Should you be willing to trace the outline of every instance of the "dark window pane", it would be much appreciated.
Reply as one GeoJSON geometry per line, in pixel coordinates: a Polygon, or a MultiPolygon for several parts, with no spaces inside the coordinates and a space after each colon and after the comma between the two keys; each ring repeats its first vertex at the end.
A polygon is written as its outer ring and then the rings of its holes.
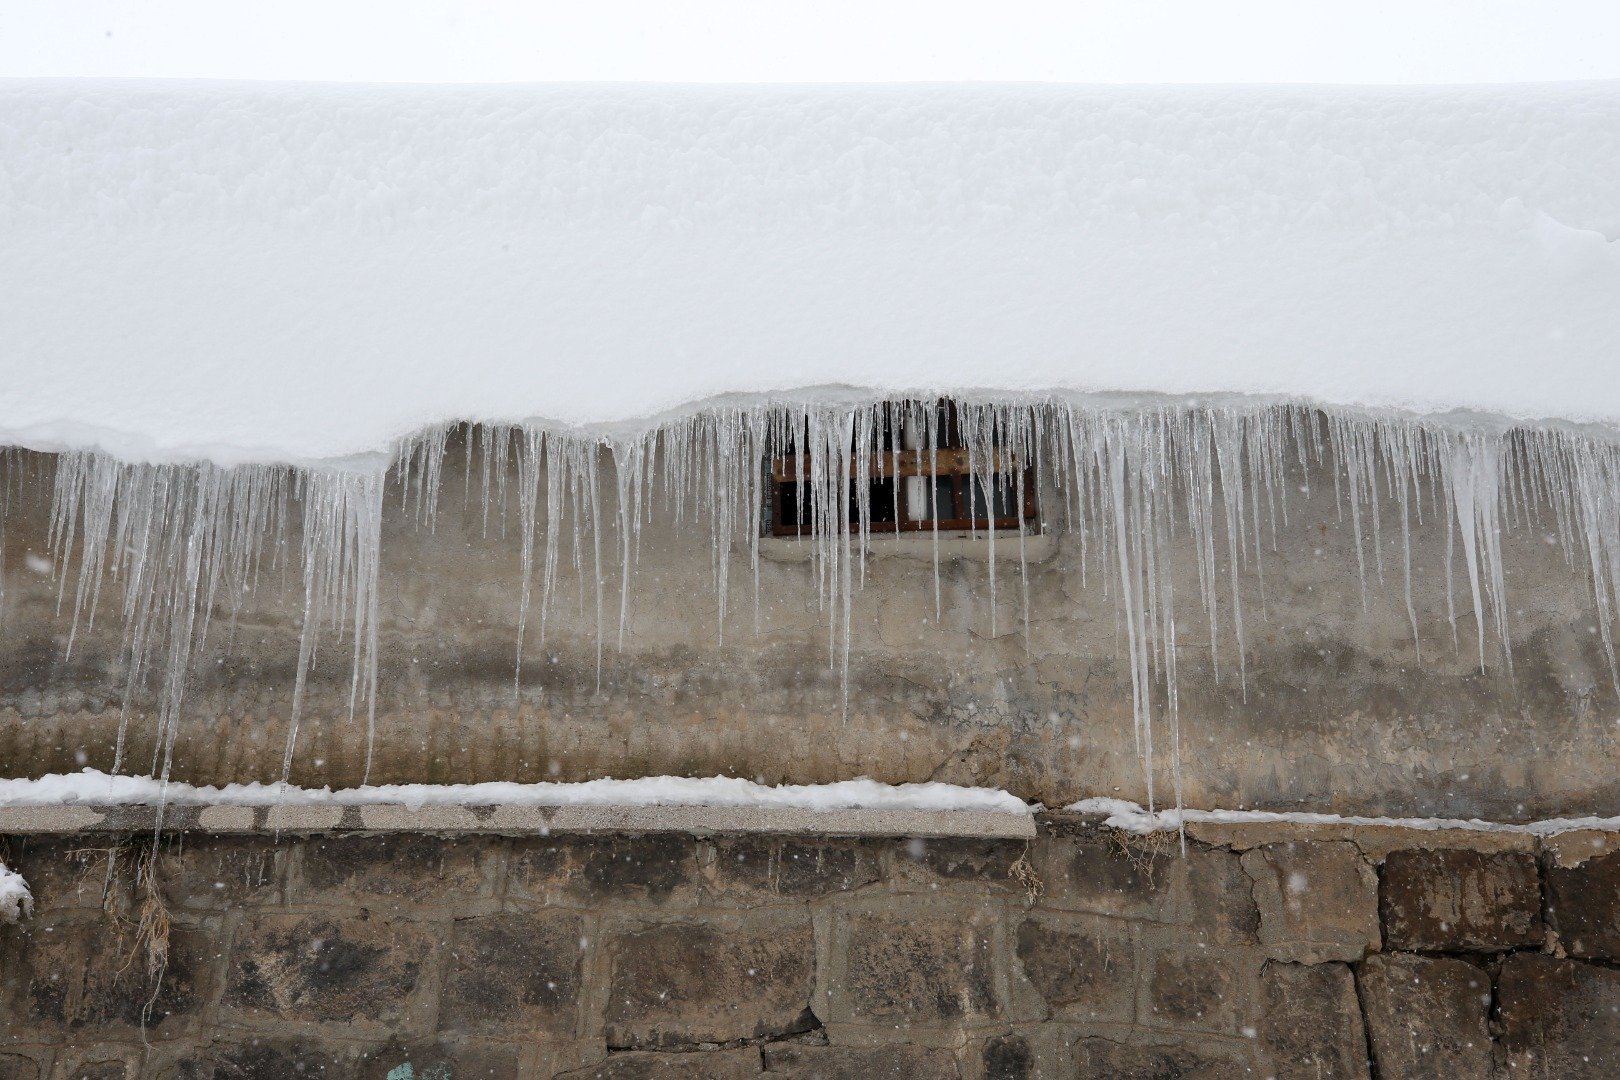
{"type": "MultiPolygon", "coordinates": [[[[896,519],[896,484],[894,478],[885,478],[871,481],[868,485],[868,506],[869,520],[873,523],[893,523],[896,519]]],[[[851,521],[858,521],[858,510],[852,509],[851,521]]]]}
{"type": "Polygon", "coordinates": [[[984,522],[992,518],[1015,517],[1020,516],[1018,493],[1018,476],[1014,474],[996,474],[990,483],[994,512],[990,514],[987,504],[985,486],[980,478],[973,478],[973,519],[984,522]]]}
{"type": "Polygon", "coordinates": [[[780,496],[779,504],[780,512],[779,527],[783,528],[808,530],[810,526],[810,517],[811,511],[808,498],[801,503],[801,485],[793,482],[786,482],[778,485],[780,496]]]}

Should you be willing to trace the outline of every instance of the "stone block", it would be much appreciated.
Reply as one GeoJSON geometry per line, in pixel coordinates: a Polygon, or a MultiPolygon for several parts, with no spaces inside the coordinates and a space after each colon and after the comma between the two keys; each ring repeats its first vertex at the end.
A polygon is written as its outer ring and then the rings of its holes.
{"type": "Polygon", "coordinates": [[[1259,911],[1258,938],[1270,958],[1313,964],[1332,960],[1355,961],[1380,948],[1378,875],[1351,842],[1300,842],[1270,843],[1243,853],[1241,866],[1253,882],[1253,896],[1259,911]]]}
{"type": "Polygon", "coordinates": [[[353,1075],[352,1063],[335,1053],[296,1042],[244,1039],[241,1043],[212,1045],[186,1056],[158,1074],[164,1080],[286,1080],[299,1077],[335,1077],[353,1075]]]}
{"type": "Polygon", "coordinates": [[[235,935],[222,1003],[229,1008],[267,1015],[281,1021],[356,1022],[363,1025],[398,1021],[405,1013],[433,944],[426,930],[373,917],[362,911],[357,917],[281,914],[252,916],[241,923],[235,935]]]}
{"type": "MultiPolygon", "coordinates": [[[[1427,846],[1435,840],[1435,831],[1404,825],[1354,823],[1348,820],[1309,822],[1293,820],[1268,821],[1194,821],[1187,824],[1187,835],[1208,844],[1241,852],[1268,844],[1289,841],[1350,841],[1374,864],[1381,863],[1388,852],[1427,846]]],[[[1486,852],[1511,851],[1534,853],[1541,842],[1527,833],[1456,830],[1445,835],[1446,846],[1486,852]]]]}
{"type": "Polygon", "coordinates": [[[1370,1080],[1370,1071],[1364,1025],[1351,970],[1341,963],[1306,965],[1268,961],[1262,970],[1254,1022],[1263,1051],[1270,1057],[1276,1080],[1370,1080]]]}
{"type": "Polygon", "coordinates": [[[979,1066],[979,1080],[1031,1080],[1036,1074],[1035,1054],[1028,1041],[1021,1035],[1010,1034],[989,1038],[978,1048],[979,1066]]]}
{"type": "Polygon", "coordinates": [[[673,1047],[787,1035],[815,1026],[809,1000],[813,989],[815,942],[808,912],[787,911],[669,922],[613,936],[608,943],[610,971],[606,1034],[609,1046],[631,1048],[673,1047]]]}
{"type": "Polygon", "coordinates": [[[11,867],[25,878],[33,895],[36,917],[61,909],[101,909],[108,881],[107,870],[108,849],[94,847],[82,837],[63,840],[32,837],[14,844],[11,867]]]}
{"type": "Polygon", "coordinates": [[[761,1075],[761,1058],[758,1048],[746,1047],[738,1049],[679,1052],[614,1052],[597,1064],[559,1074],[555,1080],[743,1080],[761,1075]]]}
{"type": "Polygon", "coordinates": [[[1004,1012],[996,997],[991,916],[982,911],[956,913],[883,911],[850,914],[846,925],[844,966],[829,988],[829,1006],[834,1017],[862,1022],[899,1022],[913,1024],[996,1019],[1004,1012]]]}
{"type": "Polygon", "coordinates": [[[78,1043],[125,1037],[172,1038],[191,1030],[200,999],[199,980],[206,956],[214,952],[203,931],[187,927],[172,927],[167,934],[167,960],[160,973],[149,972],[145,945],[131,932],[105,919],[81,917],[36,918],[8,932],[0,956],[0,992],[6,1004],[0,1011],[0,1030],[45,1032],[56,1039],[70,1032],[78,1043]]]}
{"type": "Polygon", "coordinates": [[[1017,928],[1015,948],[1022,971],[1055,1017],[1097,1022],[1131,1022],[1134,1012],[1135,962],[1129,924],[1101,916],[1043,914],[1026,917],[1017,928]]]}
{"type": "Polygon", "coordinates": [[[1380,908],[1386,948],[1396,950],[1452,952],[1469,951],[1496,951],[1542,944],[1540,880],[1534,858],[1521,852],[1488,853],[1456,849],[1391,851],[1385,860],[1380,891],[1380,908]]]}
{"type": "Polygon", "coordinates": [[[1536,953],[1514,953],[1504,960],[1497,983],[1497,1021],[1499,1028],[1500,1075],[1511,1077],[1556,1077],[1560,1080],[1608,1080],[1620,1075],[1620,971],[1536,953]]]}
{"type": "Polygon", "coordinates": [[[426,835],[394,834],[318,838],[307,841],[303,848],[300,899],[394,911],[450,902],[462,905],[481,894],[484,876],[483,865],[491,856],[491,846],[473,837],[438,837],[426,835]]]}
{"type": "Polygon", "coordinates": [[[1465,960],[1447,957],[1432,958],[1408,954],[1372,955],[1358,967],[1357,977],[1370,1045],[1381,1075],[1423,1080],[1491,1080],[1493,1065],[1488,1019],[1492,991],[1490,974],[1465,960]]]}
{"type": "Polygon", "coordinates": [[[176,844],[160,847],[157,878],[170,907],[211,910],[233,908],[254,904],[271,905],[281,903],[284,864],[291,848],[266,838],[187,836],[176,844]]]}
{"type": "Polygon", "coordinates": [[[1156,955],[1151,962],[1139,1017],[1143,1024],[1180,1030],[1222,1033],[1235,1032],[1242,1015],[1259,958],[1238,952],[1202,946],[1169,948],[1156,955]]]}
{"type": "Polygon", "coordinates": [[[0,1080],[39,1080],[40,1072],[38,1064],[31,1058],[16,1054],[0,1052],[0,1080]]]}
{"type": "Polygon", "coordinates": [[[508,880],[511,896],[552,904],[598,905],[616,903],[643,903],[659,905],[696,900],[698,873],[695,838],[682,834],[651,834],[645,835],[535,839],[516,841],[510,857],[508,880]]]}
{"type": "Polygon", "coordinates": [[[1240,857],[1232,852],[1189,844],[1186,855],[1174,869],[1181,877],[1181,889],[1185,896],[1185,921],[1190,931],[1207,943],[1249,945],[1257,943],[1260,915],[1255,900],[1253,882],[1242,866],[1240,857]]]}
{"type": "Polygon", "coordinates": [[[1546,869],[1548,919],[1570,956],[1620,962],[1620,852],[1587,859],[1575,866],[1549,865],[1546,869]]]}
{"type": "Polygon", "coordinates": [[[126,1080],[138,1074],[138,1067],[128,1062],[101,1054],[94,1054],[76,1061],[58,1061],[53,1071],[53,1076],[65,1080],[126,1080]]]}
{"type": "Polygon", "coordinates": [[[713,841],[713,859],[705,875],[705,893],[711,898],[735,905],[808,900],[854,890],[879,880],[876,852],[871,844],[858,841],[827,841],[799,840],[762,836],[722,837],[713,841]]]}
{"type": "Polygon", "coordinates": [[[1177,859],[1173,845],[1162,850],[1137,844],[1133,839],[1101,827],[1071,826],[1047,829],[1030,847],[1030,859],[1043,888],[1039,901],[1041,907],[1094,913],[1124,918],[1166,921],[1171,917],[1177,859]]]}
{"type": "Polygon", "coordinates": [[[1076,1041],[1073,1054],[1077,1080],[1254,1080],[1258,1074],[1241,1055],[1210,1054],[1205,1049],[1180,1046],[1128,1045],[1101,1038],[1087,1037],[1076,1041]]]}
{"type": "Polygon", "coordinates": [[[1029,845],[1023,840],[991,840],[968,838],[910,838],[894,842],[889,853],[896,885],[935,889],[945,885],[963,883],[978,888],[991,888],[1022,893],[1027,887],[1014,870],[1025,857],[1029,845]]]}
{"type": "Polygon", "coordinates": [[[1541,852],[1551,865],[1566,867],[1576,866],[1591,858],[1612,853],[1620,849],[1620,836],[1608,830],[1582,829],[1557,833],[1540,839],[1541,852]]]}
{"type": "Polygon", "coordinates": [[[762,1048],[766,1074],[782,1080],[958,1080],[960,1073],[955,1057],[949,1050],[925,1048],[910,1044],[861,1047],[814,1045],[786,1042],[767,1044],[762,1048]]]}
{"type": "Polygon", "coordinates": [[[452,933],[449,967],[440,1006],[440,1027],[447,1031],[525,1037],[537,1031],[569,1035],[574,1032],[584,946],[581,919],[568,912],[510,913],[457,920],[452,933]]]}

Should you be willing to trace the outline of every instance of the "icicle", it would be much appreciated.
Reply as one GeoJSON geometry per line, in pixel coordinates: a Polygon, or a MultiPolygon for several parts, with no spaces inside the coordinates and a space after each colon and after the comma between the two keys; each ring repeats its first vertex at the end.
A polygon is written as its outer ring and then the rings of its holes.
{"type": "Polygon", "coordinates": [[[1486,647],[1486,616],[1483,596],[1488,591],[1497,604],[1497,628],[1505,634],[1505,613],[1502,609],[1500,553],[1496,545],[1496,524],[1497,464],[1493,446],[1481,438],[1459,437],[1453,447],[1451,463],[1451,487],[1472,597],[1476,622],[1480,669],[1487,670],[1486,647]]]}
{"type": "Polygon", "coordinates": [[[340,640],[347,633],[354,644],[349,709],[351,720],[363,704],[367,711],[367,755],[365,773],[369,777],[375,725],[377,608],[377,579],[379,567],[383,473],[319,470],[306,475],[301,489],[304,508],[303,549],[304,609],[290,723],[281,776],[283,785],[289,782],[309,674],[315,661],[319,635],[325,623],[331,623],[340,640]]]}

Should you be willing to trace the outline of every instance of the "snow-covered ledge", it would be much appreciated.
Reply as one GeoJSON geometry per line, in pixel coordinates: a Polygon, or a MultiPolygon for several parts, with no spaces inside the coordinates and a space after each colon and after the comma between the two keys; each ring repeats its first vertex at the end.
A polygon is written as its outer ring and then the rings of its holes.
{"type": "Polygon", "coordinates": [[[95,832],[196,831],[226,834],[348,832],[399,832],[512,834],[689,832],[866,836],[1029,838],[1036,834],[1032,808],[1007,792],[934,783],[891,786],[864,779],[820,785],[766,786],[735,778],[694,779],[670,777],[539,784],[405,785],[332,790],[258,784],[199,787],[138,777],[114,777],[87,769],[81,774],[48,776],[35,780],[0,780],[0,835],[62,834],[95,832]]]}

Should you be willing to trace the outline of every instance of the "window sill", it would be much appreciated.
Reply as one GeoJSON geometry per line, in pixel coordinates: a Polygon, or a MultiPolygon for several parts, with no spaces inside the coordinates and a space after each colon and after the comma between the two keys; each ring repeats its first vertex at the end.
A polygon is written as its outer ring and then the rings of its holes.
{"type": "MultiPolygon", "coordinates": [[[[873,558],[900,558],[932,561],[935,555],[935,534],[930,531],[874,534],[869,536],[868,549],[873,558]]],[[[989,534],[982,530],[976,533],[964,531],[938,532],[938,556],[941,561],[954,560],[988,562],[992,556],[989,534]]],[[[759,550],[762,558],[778,563],[809,563],[816,545],[809,538],[768,536],[761,538],[759,550]]],[[[1049,558],[1056,550],[1055,536],[1049,531],[1025,533],[1022,539],[1022,558],[1028,563],[1037,563],[1049,558]]],[[[1020,536],[1010,529],[995,533],[994,556],[997,563],[1010,562],[1016,564],[1020,558],[1020,536]]]]}

